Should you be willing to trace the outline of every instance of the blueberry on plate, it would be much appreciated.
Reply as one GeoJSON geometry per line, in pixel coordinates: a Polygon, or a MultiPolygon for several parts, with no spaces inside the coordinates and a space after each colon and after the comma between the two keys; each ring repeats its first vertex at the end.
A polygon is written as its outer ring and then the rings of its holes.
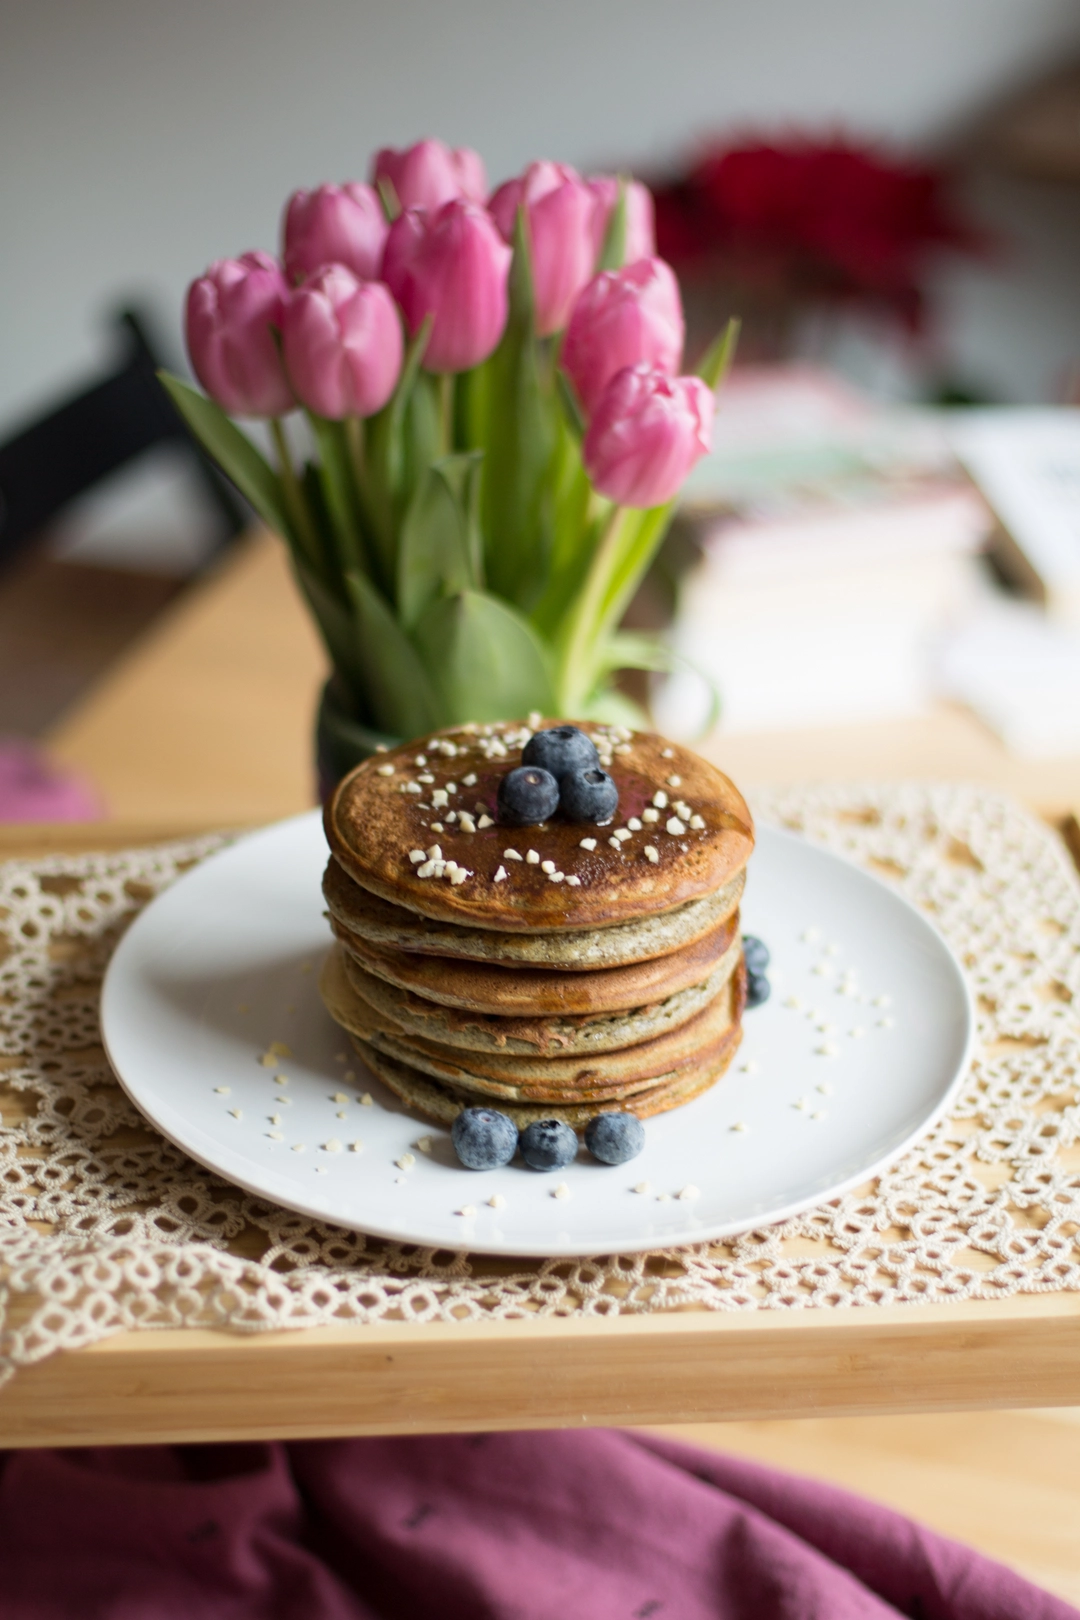
{"type": "Polygon", "coordinates": [[[561,1121],[554,1119],[533,1121],[522,1131],[519,1141],[522,1157],[533,1170],[546,1171],[563,1168],[575,1158],[578,1147],[578,1138],[573,1129],[561,1121]]]}
{"type": "Polygon", "coordinates": [[[544,822],[558,809],[560,793],[558,781],[547,769],[534,765],[526,765],[511,770],[500,780],[497,797],[499,820],[514,825],[536,825],[544,822]]]}
{"type": "Polygon", "coordinates": [[[560,783],[560,808],[570,821],[602,823],[612,819],[618,806],[619,795],[617,786],[612,777],[597,764],[583,769],[574,770],[563,776],[560,783]]]}
{"type": "Polygon", "coordinates": [[[513,1122],[508,1116],[493,1109],[483,1108],[465,1108],[453,1120],[451,1132],[452,1143],[459,1159],[465,1167],[474,1170],[492,1169],[509,1163],[517,1148],[518,1134],[513,1122]]]}
{"type": "Polygon", "coordinates": [[[771,985],[764,973],[747,972],[747,997],[746,1006],[747,1010],[753,1009],[768,1000],[771,993],[771,985]]]}
{"type": "Polygon", "coordinates": [[[760,938],[745,933],[742,937],[743,953],[748,973],[755,974],[765,974],[770,964],[770,953],[768,948],[760,938]]]}
{"type": "Polygon", "coordinates": [[[522,764],[538,766],[548,771],[559,780],[570,771],[584,769],[598,764],[598,753],[592,741],[578,728],[572,725],[563,725],[535,733],[522,751],[522,764]]]}
{"type": "Polygon", "coordinates": [[[642,1122],[632,1113],[607,1112],[594,1117],[585,1130],[585,1145],[594,1158],[607,1165],[618,1165],[633,1159],[642,1151],[645,1141],[645,1131],[642,1122]]]}

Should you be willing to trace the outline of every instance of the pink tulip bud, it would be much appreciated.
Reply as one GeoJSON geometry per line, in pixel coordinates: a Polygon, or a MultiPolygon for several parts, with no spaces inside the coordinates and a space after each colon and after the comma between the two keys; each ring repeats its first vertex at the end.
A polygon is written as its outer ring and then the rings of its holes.
{"type": "Polygon", "coordinates": [[[385,284],[359,280],[346,266],[335,264],[326,266],[293,292],[285,310],[282,331],[284,359],[290,380],[301,401],[316,414],[333,420],[370,416],[386,405],[397,383],[403,359],[403,339],[399,313],[385,284]]]}
{"type": "Polygon", "coordinates": [[[388,226],[380,200],[372,187],[359,183],[349,183],[339,187],[327,183],[312,191],[295,191],[287,205],[283,223],[284,261],[289,279],[294,283],[329,263],[342,263],[365,281],[378,278],[388,226]]]}
{"type": "Polygon", "coordinates": [[[639,260],[621,270],[601,272],[588,284],[573,307],[560,362],[570,378],[587,413],[591,413],[610,379],[625,367],[644,363],[669,373],[677,371],[684,341],[684,324],[678,284],[669,266],[658,258],[639,260]]]}
{"type": "Polygon", "coordinates": [[[505,240],[512,241],[518,207],[523,206],[526,212],[535,298],[537,333],[542,336],[564,329],[575,299],[592,274],[596,263],[594,217],[598,206],[593,191],[571,167],[544,161],[530,164],[523,176],[505,183],[493,194],[488,207],[505,240]]]}
{"type": "MultiPolygon", "coordinates": [[[[655,256],[655,215],[652,194],[641,182],[631,180],[627,188],[627,229],[624,263],[629,265],[642,258],[655,256]]],[[[595,255],[599,256],[618,195],[619,181],[615,176],[596,176],[587,181],[597,202],[594,224],[595,255]]]]}
{"type": "Polygon", "coordinates": [[[498,343],[506,323],[508,308],[507,283],[511,253],[486,210],[473,203],[457,198],[433,212],[413,208],[401,214],[390,229],[383,261],[383,277],[402,308],[409,331],[415,333],[429,313],[434,319],[424,358],[425,369],[436,372],[458,372],[474,367],[489,356],[498,343]]]}
{"type": "Polygon", "coordinates": [[[288,288],[280,266],[270,255],[258,251],[244,254],[240,259],[218,260],[189,287],[186,305],[186,341],[193,369],[206,392],[228,413],[248,417],[276,417],[293,410],[295,403],[282,364],[274,330],[280,326],[288,288]]]}
{"type": "Polygon", "coordinates": [[[451,149],[438,139],[425,139],[406,149],[381,148],[374,159],[372,175],[373,181],[383,178],[391,182],[402,209],[419,207],[435,209],[458,197],[482,203],[487,195],[486,171],[482,158],[470,148],[451,149]]]}
{"type": "Polygon", "coordinates": [[[715,400],[705,381],[691,376],[673,377],[646,364],[624,368],[610,381],[597,406],[583,444],[583,462],[595,489],[620,504],[643,509],[666,503],[676,494],[692,466],[710,449],[715,400]]]}

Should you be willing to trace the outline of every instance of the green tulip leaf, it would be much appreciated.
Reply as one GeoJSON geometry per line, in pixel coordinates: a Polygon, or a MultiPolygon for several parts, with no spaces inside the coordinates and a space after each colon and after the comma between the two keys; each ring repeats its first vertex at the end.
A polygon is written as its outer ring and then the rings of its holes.
{"type": "Polygon", "coordinates": [[[628,181],[620,175],[616,202],[606,228],[604,239],[596,266],[597,271],[621,269],[625,265],[628,228],[628,181]]]}
{"type": "Polygon", "coordinates": [[[530,625],[506,603],[486,593],[469,590],[431,604],[418,624],[414,634],[441,700],[440,724],[479,722],[521,717],[531,711],[552,712],[553,696],[545,651],[530,625]]]}
{"type": "Polygon", "coordinates": [[[415,648],[399,624],[385,599],[364,575],[352,571],[346,581],[352,603],[355,626],[355,658],[363,672],[363,688],[372,722],[384,732],[410,738],[439,724],[435,689],[415,648]]]}
{"type": "MultiPolygon", "coordinates": [[[[379,580],[387,592],[394,588],[399,524],[408,503],[405,492],[408,481],[406,446],[407,431],[417,435],[417,412],[410,413],[413,397],[421,378],[421,367],[432,325],[432,317],[428,316],[408,346],[401,374],[390,402],[365,423],[367,495],[377,546],[379,580]]],[[[432,445],[431,460],[436,452],[437,420],[432,423],[433,403],[430,399],[420,406],[419,414],[427,423],[432,445]]],[[[416,460],[415,450],[409,459],[411,466],[416,460]]]]}
{"type": "Polygon", "coordinates": [[[343,423],[322,418],[309,412],[308,419],[319,455],[318,469],[324,505],[329,517],[342,576],[352,568],[368,572],[355,488],[343,423]]]}
{"type": "Polygon", "coordinates": [[[403,524],[398,561],[397,602],[403,623],[410,629],[434,600],[470,588],[478,583],[475,564],[475,489],[482,457],[479,453],[447,457],[432,465],[416,492],[403,524]]]}
{"type": "Polygon", "coordinates": [[[354,699],[362,697],[366,689],[366,666],[359,654],[355,620],[350,610],[317,576],[303,558],[294,552],[292,556],[292,565],[298,584],[319,629],[332,664],[346,682],[354,699]]]}
{"type": "Polygon", "coordinates": [[[157,375],[174,405],[198,441],[262,519],[273,531],[286,538],[295,538],[287,513],[280,479],[252,442],[214,402],[165,370],[159,370],[157,375]]]}
{"type": "Polygon", "coordinates": [[[732,318],[706,351],[696,369],[696,373],[714,392],[718,389],[733,361],[738,341],[741,324],[737,318],[732,318]]]}

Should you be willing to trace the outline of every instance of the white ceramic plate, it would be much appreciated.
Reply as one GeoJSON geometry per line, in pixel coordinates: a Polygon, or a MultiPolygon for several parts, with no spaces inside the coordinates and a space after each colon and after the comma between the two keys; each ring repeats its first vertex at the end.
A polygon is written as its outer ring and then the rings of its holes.
{"type": "Polygon", "coordinates": [[[313,812],[258,832],[203,862],[156,899],[132,925],[110,963],[102,994],[102,1027],[109,1058],[130,1097],[161,1132],[199,1162],[253,1193],[327,1222],[417,1244],[505,1254],[555,1256],[635,1251],[714,1239],[780,1220],[855,1187],[898,1156],[943,1113],[964,1077],[975,1019],[960,966],[938,934],[906,901],[856,866],[784,832],[760,827],[743,910],[744,925],[772,949],[772,998],[746,1017],[744,1042],[727,1077],[697,1101],[646,1123],[646,1149],[627,1166],[602,1168],[584,1153],[562,1173],[536,1174],[518,1162],[491,1172],[467,1172],[453,1155],[448,1132],[411,1114],[363,1068],[320,1004],[316,977],[330,940],[318,881],[327,855],[319,815],[313,812]],[[259,1060],[274,1042],[289,1050],[268,1067],[259,1060]],[[569,1197],[551,1195],[565,1181],[569,1197]]]}

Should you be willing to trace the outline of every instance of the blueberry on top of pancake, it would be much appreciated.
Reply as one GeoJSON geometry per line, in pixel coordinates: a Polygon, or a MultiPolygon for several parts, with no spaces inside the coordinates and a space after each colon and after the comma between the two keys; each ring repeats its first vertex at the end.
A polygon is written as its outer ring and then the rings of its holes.
{"type": "Polygon", "coordinates": [[[654,734],[588,722],[578,722],[618,787],[618,812],[606,827],[568,820],[558,812],[541,825],[513,828],[497,820],[501,778],[521,764],[521,752],[537,728],[513,722],[452,728],[367,759],[340,783],[326,808],[324,820],[331,852],[361,887],[419,915],[474,927],[524,933],[597,928],[670,910],[718,889],[743,868],[753,848],[753,822],[743,798],[725,775],[695,754],[654,734]]]}

